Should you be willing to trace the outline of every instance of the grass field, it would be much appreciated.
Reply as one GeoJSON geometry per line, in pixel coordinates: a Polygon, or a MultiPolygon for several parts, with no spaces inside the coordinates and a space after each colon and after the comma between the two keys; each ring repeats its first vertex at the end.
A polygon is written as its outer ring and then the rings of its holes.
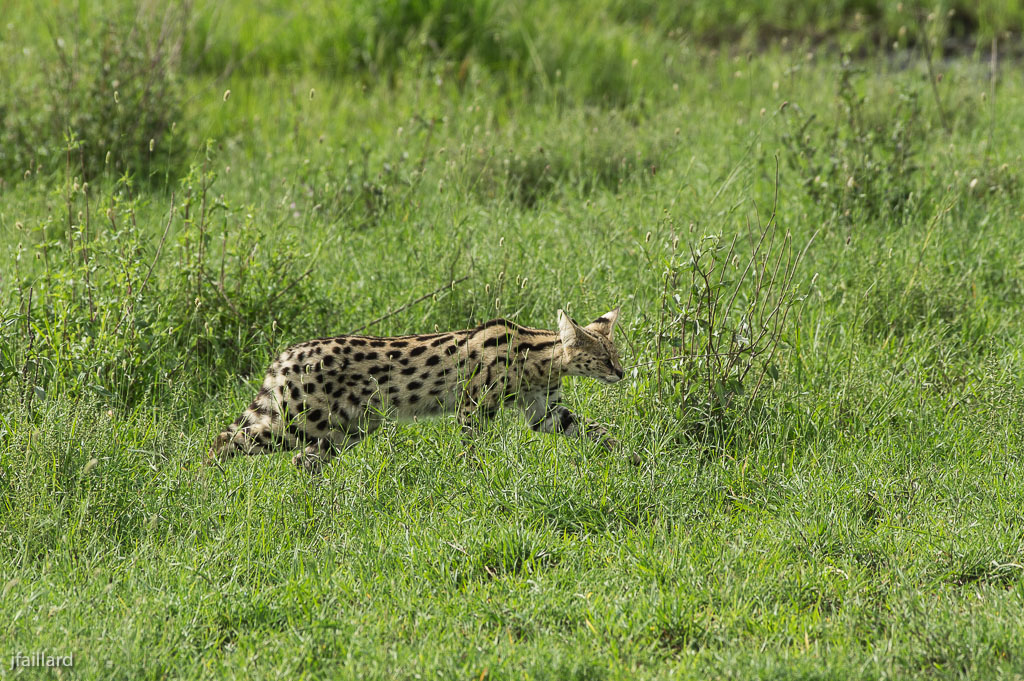
{"type": "Polygon", "coordinates": [[[672,3],[444,2],[346,3],[198,2],[188,12],[102,1],[65,9],[7,0],[0,47],[0,667],[5,678],[36,678],[56,672],[10,667],[15,654],[75,655],[64,676],[87,678],[739,678],[1024,678],[1024,81],[1018,49],[1023,13],[1012,3],[916,5],[834,2],[809,11],[804,3],[672,3]],[[357,330],[383,335],[463,328],[496,316],[551,329],[560,306],[588,320],[620,304],[619,343],[629,380],[614,386],[567,380],[569,406],[614,431],[622,452],[532,433],[515,413],[501,414],[467,457],[454,420],[389,425],[311,479],[282,454],[233,460],[223,471],[199,465],[214,436],[248,403],[270,358],[288,343],[357,330]],[[742,339],[764,330],[760,355],[742,339]],[[714,352],[735,353],[731,369],[714,352]]]}

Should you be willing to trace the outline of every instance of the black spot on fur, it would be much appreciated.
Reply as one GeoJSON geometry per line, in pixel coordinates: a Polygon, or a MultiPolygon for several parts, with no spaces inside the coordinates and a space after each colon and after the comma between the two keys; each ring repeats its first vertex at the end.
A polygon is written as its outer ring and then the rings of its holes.
{"type": "Polygon", "coordinates": [[[420,400],[420,396],[417,394],[413,394],[409,396],[408,400],[409,404],[414,404],[416,403],[420,400]]]}
{"type": "Polygon", "coordinates": [[[427,347],[423,345],[415,347],[409,352],[410,356],[415,357],[420,355],[427,351],[427,347]]]}
{"type": "Polygon", "coordinates": [[[413,381],[408,384],[408,389],[414,391],[420,389],[424,384],[419,381],[413,381]]]}
{"type": "Polygon", "coordinates": [[[417,371],[417,367],[413,366],[404,368],[400,371],[401,375],[406,376],[412,375],[417,371]]]}
{"type": "Polygon", "coordinates": [[[379,384],[383,384],[387,383],[390,379],[390,374],[386,373],[377,378],[379,384]]]}
{"type": "Polygon", "coordinates": [[[386,359],[391,360],[395,360],[401,357],[402,353],[398,351],[390,351],[385,354],[386,359]]]}
{"type": "Polygon", "coordinates": [[[483,347],[497,347],[506,344],[512,340],[513,336],[509,333],[492,337],[485,340],[482,344],[483,347]]]}
{"type": "Polygon", "coordinates": [[[317,426],[320,431],[325,432],[330,431],[330,425],[328,420],[326,418],[319,422],[317,426]]]}
{"type": "Polygon", "coordinates": [[[365,346],[367,341],[361,338],[350,338],[348,341],[350,345],[356,347],[360,347],[365,346]]]}
{"type": "Polygon", "coordinates": [[[400,340],[390,342],[392,347],[399,348],[403,348],[409,345],[408,341],[400,340]]]}
{"type": "Polygon", "coordinates": [[[301,392],[298,385],[292,384],[290,392],[291,398],[297,402],[301,397],[301,392]]]}
{"type": "Polygon", "coordinates": [[[344,386],[339,386],[332,395],[333,398],[339,398],[344,394],[345,390],[344,386]]]}
{"type": "Polygon", "coordinates": [[[297,441],[304,441],[306,438],[306,433],[293,424],[288,424],[286,428],[286,432],[297,441]]]}
{"type": "Polygon", "coordinates": [[[378,352],[367,352],[365,355],[365,360],[369,361],[376,360],[377,360],[378,356],[378,352]]]}
{"type": "Polygon", "coordinates": [[[331,350],[334,355],[338,355],[340,356],[342,352],[342,347],[339,345],[334,345],[331,350]]]}
{"type": "Polygon", "coordinates": [[[308,421],[319,421],[322,417],[323,413],[321,409],[314,409],[308,413],[307,418],[308,421]]]}
{"type": "Polygon", "coordinates": [[[362,352],[356,352],[353,358],[354,361],[359,362],[363,361],[365,354],[362,352]]]}
{"type": "Polygon", "coordinates": [[[426,366],[435,366],[441,362],[440,356],[436,355],[431,355],[430,357],[426,358],[425,362],[424,362],[426,366]]]}
{"type": "Polygon", "coordinates": [[[458,351],[458,347],[456,345],[450,345],[452,346],[447,346],[444,350],[445,354],[449,355],[450,356],[454,354],[458,351]]]}
{"type": "Polygon", "coordinates": [[[329,367],[333,365],[334,361],[334,357],[327,354],[322,360],[322,365],[325,367],[329,367]]]}
{"type": "Polygon", "coordinates": [[[373,340],[369,342],[369,346],[376,348],[384,347],[386,344],[386,342],[378,339],[379,340],[373,340]]]}
{"type": "Polygon", "coordinates": [[[531,352],[537,352],[554,346],[559,341],[551,340],[549,341],[545,341],[534,343],[524,342],[516,346],[516,351],[520,353],[531,352]]]}
{"type": "Polygon", "coordinates": [[[430,343],[430,347],[437,347],[447,342],[452,338],[448,335],[441,335],[430,343]]]}
{"type": "Polygon", "coordinates": [[[386,367],[379,365],[376,365],[369,367],[368,372],[371,376],[376,376],[376,375],[386,371],[386,367]]]}

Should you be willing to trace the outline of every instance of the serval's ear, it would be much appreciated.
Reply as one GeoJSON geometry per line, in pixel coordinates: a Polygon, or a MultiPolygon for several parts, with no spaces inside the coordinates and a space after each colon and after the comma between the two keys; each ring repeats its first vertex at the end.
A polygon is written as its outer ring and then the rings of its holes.
{"type": "Polygon", "coordinates": [[[564,347],[568,348],[576,344],[578,336],[578,327],[560,308],[558,311],[558,328],[562,343],[564,347]]]}
{"type": "Polygon", "coordinates": [[[603,315],[589,324],[587,328],[604,335],[610,342],[613,338],[614,327],[619,313],[619,307],[603,315]]]}

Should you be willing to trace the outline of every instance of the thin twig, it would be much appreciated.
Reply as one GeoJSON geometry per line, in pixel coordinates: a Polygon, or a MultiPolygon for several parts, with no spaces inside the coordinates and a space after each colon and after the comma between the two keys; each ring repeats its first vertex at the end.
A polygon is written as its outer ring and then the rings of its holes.
{"type": "Polygon", "coordinates": [[[350,334],[355,334],[373,326],[382,321],[394,316],[418,303],[423,301],[449,288],[453,288],[457,285],[469,279],[469,275],[465,275],[459,279],[442,286],[407,303],[394,310],[387,313],[351,331],[350,334]]]}
{"type": "MultiPolygon", "coordinates": [[[[159,259],[164,244],[173,220],[175,204],[175,197],[172,191],[171,204],[166,224],[153,259],[150,264],[146,275],[139,289],[137,297],[141,297],[148,282],[159,259]]],[[[132,310],[134,305],[130,305],[126,310],[117,324],[114,329],[115,334],[132,310]]],[[[134,221],[134,211],[132,211],[132,216],[134,221]]]]}
{"type": "Polygon", "coordinates": [[[929,80],[943,127],[947,133],[951,133],[951,129],[945,109],[943,105],[937,85],[937,78],[934,69],[931,52],[932,50],[924,21],[921,16],[920,12],[916,12],[916,16],[922,40],[925,57],[929,75],[929,80]]]}
{"type": "Polygon", "coordinates": [[[270,298],[267,304],[270,305],[283,295],[288,292],[311,274],[315,266],[315,262],[307,268],[300,276],[296,278],[287,286],[270,298]]]}

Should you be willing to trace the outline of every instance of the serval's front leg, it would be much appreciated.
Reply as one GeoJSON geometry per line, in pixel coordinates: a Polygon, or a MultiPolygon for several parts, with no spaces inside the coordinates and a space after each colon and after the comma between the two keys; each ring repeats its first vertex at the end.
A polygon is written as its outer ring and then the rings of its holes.
{"type": "Polygon", "coordinates": [[[595,423],[583,420],[566,407],[561,401],[561,396],[559,392],[532,394],[522,407],[532,430],[538,432],[562,434],[571,437],[583,436],[595,442],[609,451],[619,448],[619,442],[610,436],[606,428],[595,423]]]}

